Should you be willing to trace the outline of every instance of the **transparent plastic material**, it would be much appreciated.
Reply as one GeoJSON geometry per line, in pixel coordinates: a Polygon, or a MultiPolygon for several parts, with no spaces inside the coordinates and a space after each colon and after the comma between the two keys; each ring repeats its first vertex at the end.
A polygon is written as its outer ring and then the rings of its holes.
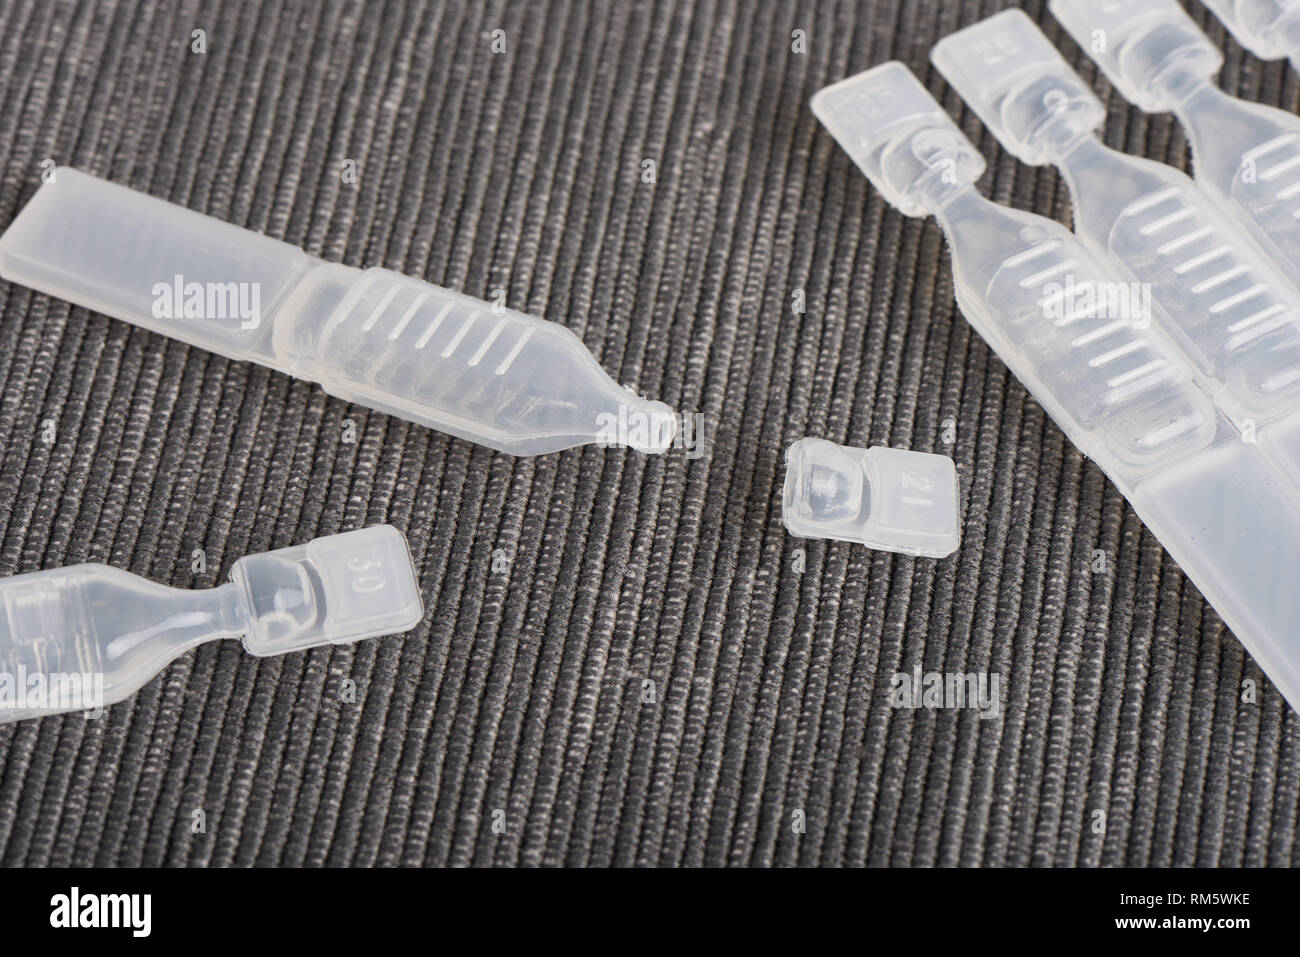
{"type": "Polygon", "coordinates": [[[1120,92],[1146,111],[1174,111],[1186,129],[1193,153],[1196,181],[1270,254],[1294,286],[1300,275],[1300,118],[1281,110],[1240,100],[1221,91],[1213,82],[1223,57],[1176,0],[1052,0],[1050,8],[1080,45],[1091,54],[1120,92]]]}
{"type": "Polygon", "coordinates": [[[1063,170],[1074,201],[1075,234],[1111,269],[1136,284],[1134,292],[1152,299],[1152,317],[1175,342],[1237,423],[1261,423],[1300,405],[1300,293],[1278,273],[1269,257],[1183,173],[1169,166],[1109,149],[1094,134],[1103,116],[1100,103],[1032,21],[1021,10],[1009,10],[945,38],[932,51],[933,62],[1006,147],[1032,163],[1053,163],[1063,170]]]}
{"type": "Polygon", "coordinates": [[[1300,0],[1201,0],[1215,14],[1238,42],[1257,56],[1266,59],[1290,58],[1293,65],[1300,65],[1300,0]]]}
{"type": "Polygon", "coordinates": [[[1290,701],[1300,703],[1300,590],[1288,584],[1300,578],[1300,485],[1260,443],[1250,443],[1214,400],[1223,390],[1196,377],[1193,367],[1156,323],[1139,314],[1117,317],[1066,292],[1116,284],[1117,274],[1102,267],[1069,230],[1052,220],[1000,206],[979,195],[973,185],[983,166],[975,149],[905,67],[892,62],[827,88],[814,97],[812,109],[883,194],[906,196],[906,208],[936,216],[951,246],[956,296],[965,315],[1083,453],[1096,460],[1290,701]]]}
{"type": "Polygon", "coordinates": [[[876,549],[924,557],[943,558],[957,549],[960,539],[956,467],[950,458],[941,455],[879,447],[867,449],[842,446],[823,439],[804,438],[789,446],[783,498],[783,523],[792,534],[808,538],[828,538],[860,543],[876,549]]]}
{"type": "Polygon", "coordinates": [[[984,169],[981,155],[904,65],[890,62],[818,92],[811,108],[883,195],[906,195],[905,211],[936,216],[950,238],[958,299],[970,321],[1028,385],[1086,454],[1123,464],[1126,474],[1140,474],[1151,463],[1200,449],[1215,436],[1217,418],[1212,402],[1152,330],[1087,307],[1086,297],[1070,293],[1113,285],[1113,278],[1063,225],[1044,217],[1000,206],[984,198],[972,187],[984,169]]]}
{"type": "Polygon", "coordinates": [[[1190,89],[1216,74],[1222,65],[1222,55],[1175,0],[1050,0],[1049,8],[1076,42],[1093,58],[1124,97],[1150,113],[1173,110],[1190,89]]]}
{"type": "Polygon", "coordinates": [[[511,454],[534,455],[590,443],[627,445],[644,452],[662,452],[673,442],[676,420],[668,405],[642,399],[616,384],[569,329],[380,268],[360,269],[323,262],[290,245],[71,169],[58,169],[54,181],[44,184],[0,239],[0,277],[236,359],[253,361],[319,384],[329,393],[511,454]]]}
{"type": "Polygon", "coordinates": [[[0,723],[75,710],[93,711],[129,697],[181,653],[209,640],[242,636],[245,649],[256,656],[276,655],[321,645],[351,642],[410,629],[421,619],[424,610],[405,537],[392,526],[382,525],[316,539],[307,544],[241,558],[233,564],[230,583],[216,588],[191,590],[168,587],[105,564],[88,564],[24,574],[0,580],[0,723]]]}

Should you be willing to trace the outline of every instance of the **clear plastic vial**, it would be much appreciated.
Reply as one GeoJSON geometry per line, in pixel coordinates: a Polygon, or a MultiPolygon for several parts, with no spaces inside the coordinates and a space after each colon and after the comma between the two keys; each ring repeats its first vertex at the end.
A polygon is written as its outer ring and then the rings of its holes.
{"type": "Polygon", "coordinates": [[[393,526],[381,525],[316,539],[306,544],[241,558],[232,566],[230,584],[204,590],[175,589],[104,564],[86,564],[24,574],[0,580],[0,723],[74,710],[93,710],[126,699],[183,652],[210,640],[242,636],[246,651],[259,656],[277,655],[325,644],[347,643],[410,629],[421,619],[424,609],[405,537],[393,526]]]}
{"type": "Polygon", "coordinates": [[[291,245],[71,169],[57,169],[0,238],[0,277],[238,360],[256,362],[317,383],[328,393],[514,455],[535,455],[589,443],[625,445],[644,452],[664,452],[672,443],[677,419],[666,404],[641,398],[615,383],[576,336],[564,327],[381,268],[361,269],[324,262],[291,245]]]}

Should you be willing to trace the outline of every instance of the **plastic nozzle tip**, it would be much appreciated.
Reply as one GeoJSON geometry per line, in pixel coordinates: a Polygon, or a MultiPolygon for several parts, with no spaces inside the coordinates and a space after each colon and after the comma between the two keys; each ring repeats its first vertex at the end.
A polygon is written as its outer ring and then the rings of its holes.
{"type": "Polygon", "coordinates": [[[677,417],[673,409],[661,401],[645,400],[639,403],[635,412],[645,420],[646,428],[631,428],[627,430],[625,445],[635,451],[650,454],[662,454],[672,447],[678,428],[677,417]]]}

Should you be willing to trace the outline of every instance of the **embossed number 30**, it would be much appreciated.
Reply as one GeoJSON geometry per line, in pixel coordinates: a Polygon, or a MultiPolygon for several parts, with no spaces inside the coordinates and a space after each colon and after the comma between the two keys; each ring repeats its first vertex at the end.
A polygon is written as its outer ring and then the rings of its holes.
{"type": "Polygon", "coordinates": [[[363,593],[370,593],[383,589],[385,584],[384,577],[377,570],[382,568],[382,563],[376,560],[365,558],[361,556],[354,556],[347,561],[347,568],[353,573],[352,586],[355,591],[363,593]]]}

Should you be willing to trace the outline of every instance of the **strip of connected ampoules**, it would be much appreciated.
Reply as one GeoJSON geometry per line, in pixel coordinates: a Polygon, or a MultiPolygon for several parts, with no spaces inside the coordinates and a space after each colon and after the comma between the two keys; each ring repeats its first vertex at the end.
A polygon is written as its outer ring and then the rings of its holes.
{"type": "Polygon", "coordinates": [[[1239,99],[1221,90],[1214,82],[1224,57],[1176,0],[1051,0],[1050,9],[1080,46],[1098,63],[1117,91],[1144,111],[1176,113],[1191,143],[1195,180],[1275,261],[1286,276],[1300,277],[1300,117],[1276,108],[1239,99]]]}
{"type": "Polygon", "coordinates": [[[1167,165],[1113,150],[1095,134],[1105,117],[1103,105],[1024,12],[1010,9],[943,39],[932,51],[932,61],[1006,148],[1028,164],[1059,166],[1071,191],[1077,236],[1108,268],[1151,294],[1153,322],[1173,341],[1226,414],[1300,486],[1300,293],[1262,248],[1185,174],[1167,165]]]}
{"type": "MultiPolygon", "coordinates": [[[[1291,586],[1300,574],[1300,474],[1281,447],[1243,440],[1242,420],[1254,409],[1277,401],[1270,374],[1300,356],[1300,334],[1276,325],[1267,339],[1220,336],[1219,348],[1192,352],[1192,345],[1211,343],[1214,327],[1183,329],[1155,295],[1148,315],[1113,315],[1104,296],[1073,294],[1113,288],[1129,277],[1054,220],[994,204],[973,187],[985,167],[980,154],[903,64],[889,63],[829,87],[814,97],[813,110],[886,199],[909,216],[935,215],[950,240],[957,299],[965,315],[1082,451],[1099,463],[1288,699],[1300,703],[1300,639],[1292,627],[1300,617],[1300,591],[1291,586]]],[[[1044,98],[1060,107],[1048,84],[1009,104],[1009,121],[1041,126],[1041,117],[1026,116],[1044,98]]],[[[1222,231],[1224,220],[1193,193],[1194,213],[1222,231]]],[[[1271,289],[1290,309],[1290,287],[1278,280],[1271,289]]],[[[1148,212],[1135,234],[1158,220],[1148,212]]]]}

